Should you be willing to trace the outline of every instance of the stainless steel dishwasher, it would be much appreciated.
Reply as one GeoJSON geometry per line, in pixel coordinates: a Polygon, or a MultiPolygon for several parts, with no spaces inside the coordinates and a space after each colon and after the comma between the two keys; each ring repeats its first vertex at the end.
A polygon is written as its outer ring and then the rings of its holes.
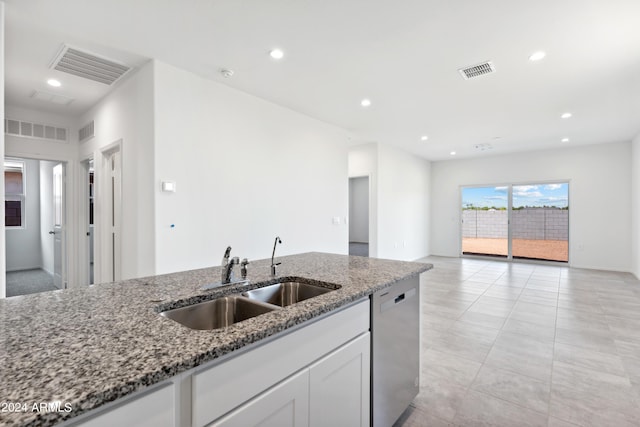
{"type": "Polygon", "coordinates": [[[371,424],[375,427],[391,427],[413,400],[419,391],[419,353],[420,349],[419,322],[420,305],[419,300],[419,275],[396,283],[390,287],[372,294],[371,315],[372,349],[372,387],[371,424]]]}

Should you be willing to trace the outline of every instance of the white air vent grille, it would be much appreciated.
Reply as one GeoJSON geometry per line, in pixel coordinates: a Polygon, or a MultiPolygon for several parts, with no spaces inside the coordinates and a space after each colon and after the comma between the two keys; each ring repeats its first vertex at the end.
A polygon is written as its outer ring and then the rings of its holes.
{"type": "Polygon", "coordinates": [[[80,142],[84,142],[93,137],[94,137],[94,121],[89,122],[89,123],[79,130],[79,140],[80,142]]]}
{"type": "Polygon", "coordinates": [[[492,62],[487,61],[473,66],[472,66],[461,69],[458,70],[464,79],[466,80],[495,72],[495,68],[492,62]]]}
{"type": "Polygon", "coordinates": [[[114,83],[130,70],[130,67],[124,65],[105,58],[64,45],[61,51],[53,61],[51,68],[77,76],[109,85],[114,83]]]}
{"type": "Polygon", "coordinates": [[[5,119],[5,134],[15,136],[52,140],[60,142],[67,142],[67,129],[50,125],[40,124],[12,119],[5,119]]]}

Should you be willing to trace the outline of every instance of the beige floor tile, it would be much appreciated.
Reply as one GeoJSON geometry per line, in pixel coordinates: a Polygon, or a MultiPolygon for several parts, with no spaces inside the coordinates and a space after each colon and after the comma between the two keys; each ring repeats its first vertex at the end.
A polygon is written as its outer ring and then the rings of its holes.
{"type": "Polygon", "coordinates": [[[491,368],[484,366],[480,371],[471,387],[471,389],[485,393],[536,411],[547,414],[548,410],[550,389],[550,383],[541,381],[528,377],[499,369],[491,368]]]}
{"type": "Polygon", "coordinates": [[[617,351],[613,337],[608,333],[596,330],[581,329],[579,330],[573,330],[561,328],[556,328],[556,334],[555,341],[561,343],[575,346],[594,351],[613,354],[617,354],[617,351]]]}
{"type": "Polygon", "coordinates": [[[622,360],[618,355],[606,353],[597,352],[566,344],[560,343],[556,343],[554,347],[554,361],[562,362],[566,364],[622,376],[626,375],[625,367],[622,360]]]}
{"type": "Polygon", "coordinates": [[[414,400],[413,404],[419,409],[436,417],[448,421],[452,421],[466,394],[467,389],[441,381],[428,381],[423,385],[421,385],[420,391],[414,400]]]}
{"type": "Polygon", "coordinates": [[[543,427],[547,427],[547,415],[533,411],[486,394],[475,391],[468,392],[454,419],[454,423],[466,426],[482,427],[486,426],[503,427],[543,427]]]}
{"type": "Polygon", "coordinates": [[[421,359],[423,377],[420,384],[425,384],[428,382],[449,383],[464,388],[469,386],[475,378],[482,364],[477,362],[455,356],[433,349],[429,349],[422,352],[421,359]]]}
{"type": "Polygon", "coordinates": [[[505,347],[498,347],[494,345],[484,362],[485,366],[506,370],[537,379],[541,381],[549,381],[552,365],[552,356],[546,357],[531,355],[519,348],[505,347]]]}
{"type": "Polygon", "coordinates": [[[549,340],[553,341],[555,337],[555,327],[552,325],[543,325],[519,320],[511,318],[509,318],[505,323],[502,329],[503,331],[525,335],[542,340],[549,340]]]}
{"type": "Polygon", "coordinates": [[[505,317],[496,316],[482,313],[476,313],[467,311],[463,315],[458,318],[458,320],[490,328],[499,329],[502,327],[506,319],[505,317]]]}

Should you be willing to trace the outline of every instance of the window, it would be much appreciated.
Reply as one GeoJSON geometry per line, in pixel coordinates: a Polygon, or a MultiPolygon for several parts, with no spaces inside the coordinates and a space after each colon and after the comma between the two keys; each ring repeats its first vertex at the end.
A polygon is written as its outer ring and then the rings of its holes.
{"type": "Polygon", "coordinates": [[[25,163],[17,160],[5,160],[4,165],[5,189],[5,227],[24,227],[25,209],[25,163]]]}

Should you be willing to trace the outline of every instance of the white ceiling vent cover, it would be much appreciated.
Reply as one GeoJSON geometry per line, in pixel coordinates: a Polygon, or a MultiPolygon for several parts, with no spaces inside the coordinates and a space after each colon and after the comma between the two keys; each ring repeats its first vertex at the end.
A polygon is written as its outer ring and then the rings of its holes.
{"type": "Polygon", "coordinates": [[[56,57],[51,65],[53,69],[91,80],[109,85],[114,83],[130,70],[130,67],[105,58],[64,45],[56,57]]]}
{"type": "Polygon", "coordinates": [[[86,141],[94,137],[94,122],[93,120],[79,130],[79,140],[81,143],[86,141]]]}
{"type": "Polygon", "coordinates": [[[494,65],[491,61],[487,61],[482,63],[472,66],[461,69],[458,70],[464,79],[467,80],[488,74],[496,72],[494,65]]]}
{"type": "Polygon", "coordinates": [[[5,134],[15,136],[43,139],[61,142],[68,142],[67,136],[68,134],[67,129],[51,125],[42,124],[23,121],[9,118],[5,118],[5,134]]]}

